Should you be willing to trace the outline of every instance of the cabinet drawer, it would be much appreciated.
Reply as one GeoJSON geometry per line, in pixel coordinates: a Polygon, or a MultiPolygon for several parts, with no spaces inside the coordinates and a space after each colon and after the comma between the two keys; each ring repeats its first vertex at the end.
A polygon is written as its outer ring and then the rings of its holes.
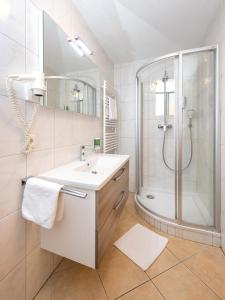
{"type": "Polygon", "coordinates": [[[122,211],[128,197],[128,183],[124,190],[121,191],[119,197],[116,202],[108,217],[106,221],[102,227],[97,233],[97,254],[98,252],[97,259],[97,264],[98,264],[112,238],[113,233],[116,227],[119,216],[122,211]]]}
{"type": "Polygon", "coordinates": [[[113,177],[100,191],[98,191],[96,196],[97,202],[97,230],[99,230],[103,225],[107,219],[120,196],[122,191],[126,189],[128,184],[129,176],[129,162],[127,162],[113,177]]]}

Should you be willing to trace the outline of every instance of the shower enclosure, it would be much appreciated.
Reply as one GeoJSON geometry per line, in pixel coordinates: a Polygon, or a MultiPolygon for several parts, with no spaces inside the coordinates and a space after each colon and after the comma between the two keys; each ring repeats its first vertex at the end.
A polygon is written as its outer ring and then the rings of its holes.
{"type": "Polygon", "coordinates": [[[219,231],[220,189],[219,116],[218,91],[218,46],[207,47],[177,52],[157,59],[139,69],[136,76],[137,84],[137,139],[136,143],[137,179],[137,200],[140,205],[155,215],[176,223],[194,227],[215,228],[219,231]]]}

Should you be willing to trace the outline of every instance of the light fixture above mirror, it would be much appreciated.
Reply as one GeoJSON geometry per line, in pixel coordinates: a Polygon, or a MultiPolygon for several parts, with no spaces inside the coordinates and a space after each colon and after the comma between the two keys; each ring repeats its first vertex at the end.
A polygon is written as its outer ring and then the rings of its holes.
{"type": "Polygon", "coordinates": [[[68,37],[68,42],[69,42],[71,46],[79,56],[89,55],[93,55],[93,53],[88,47],[79,37],[80,36],[76,36],[73,40],[69,38],[68,37]]]}

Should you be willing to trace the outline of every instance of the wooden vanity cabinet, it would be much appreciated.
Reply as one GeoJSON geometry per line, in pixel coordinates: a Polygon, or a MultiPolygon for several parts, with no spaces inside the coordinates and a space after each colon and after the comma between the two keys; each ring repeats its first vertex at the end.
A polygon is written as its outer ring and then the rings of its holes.
{"type": "Polygon", "coordinates": [[[122,211],[128,197],[129,173],[129,162],[127,162],[113,177],[102,189],[96,192],[96,264],[98,265],[108,245],[112,238],[113,233],[117,223],[117,221],[122,211]]]}

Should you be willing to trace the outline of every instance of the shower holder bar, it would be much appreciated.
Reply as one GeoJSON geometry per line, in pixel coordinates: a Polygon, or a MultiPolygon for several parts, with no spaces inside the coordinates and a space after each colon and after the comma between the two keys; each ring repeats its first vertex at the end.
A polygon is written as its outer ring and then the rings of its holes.
{"type": "MultiPolygon", "coordinates": [[[[77,197],[85,199],[87,197],[87,193],[74,190],[70,189],[65,186],[61,188],[60,192],[62,192],[62,193],[77,197]]],[[[34,176],[31,176],[23,179],[22,180],[22,186],[26,185],[27,180],[32,177],[34,176]]],[[[40,179],[42,179],[41,177],[40,179]]],[[[44,178],[43,180],[45,180],[44,178]]]]}

